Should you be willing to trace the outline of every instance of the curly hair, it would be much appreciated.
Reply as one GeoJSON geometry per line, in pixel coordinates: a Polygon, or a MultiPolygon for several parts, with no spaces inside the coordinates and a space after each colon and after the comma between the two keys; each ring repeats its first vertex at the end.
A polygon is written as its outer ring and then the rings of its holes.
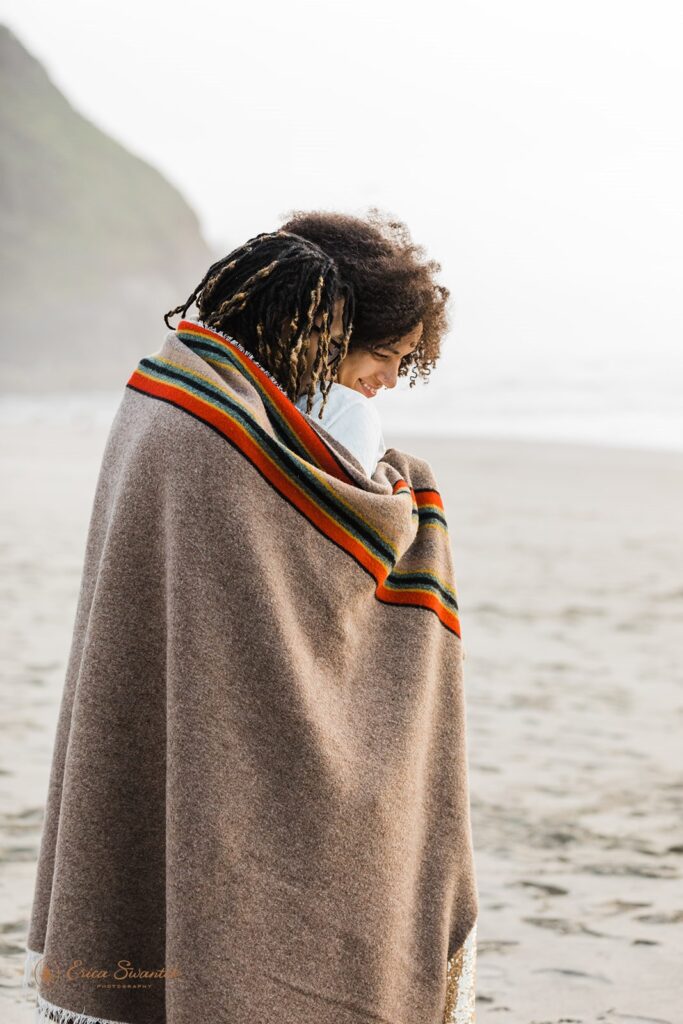
{"type": "Polygon", "coordinates": [[[208,326],[236,339],[277,379],[293,402],[298,399],[312,332],[317,331],[318,343],[307,391],[310,400],[319,382],[323,401],[320,411],[321,416],[340,364],[348,350],[354,318],[354,296],[352,287],[341,277],[336,260],[311,241],[282,229],[258,234],[213,264],[185,302],[165,314],[164,320],[171,329],[169,318],[179,313],[184,317],[192,304],[196,303],[201,320],[208,326]],[[330,334],[337,299],[343,299],[343,338],[334,356],[330,356],[332,338],[330,334]],[[319,329],[314,321],[319,314],[323,319],[319,329]]]}
{"type": "Polygon", "coordinates": [[[287,218],[281,227],[317,244],[336,261],[343,276],[352,286],[355,294],[354,328],[350,348],[374,349],[382,344],[394,343],[422,322],[423,331],[417,347],[400,361],[399,376],[405,376],[412,369],[410,388],[419,376],[426,381],[440,354],[442,341],[450,326],[448,310],[449,289],[434,279],[442,266],[435,260],[426,258],[424,247],[413,242],[408,229],[404,223],[372,206],[365,218],[329,211],[290,211],[280,216],[287,218]]]}

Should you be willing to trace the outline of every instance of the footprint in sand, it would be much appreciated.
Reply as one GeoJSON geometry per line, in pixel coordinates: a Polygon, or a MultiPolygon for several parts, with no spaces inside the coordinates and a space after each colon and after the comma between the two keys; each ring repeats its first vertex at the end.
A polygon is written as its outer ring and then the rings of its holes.
{"type": "Polygon", "coordinates": [[[549,929],[557,932],[563,935],[576,934],[591,935],[596,937],[611,938],[619,938],[619,936],[610,935],[589,928],[578,922],[574,922],[559,918],[523,917],[523,921],[538,927],[549,929]]]}
{"type": "Polygon", "coordinates": [[[602,912],[608,915],[612,915],[616,914],[644,908],[653,905],[649,902],[630,901],[618,899],[609,901],[605,902],[598,905],[602,912]]]}
{"type": "Polygon", "coordinates": [[[608,1016],[600,1014],[597,1018],[598,1021],[607,1021],[620,1020],[632,1022],[635,1024],[674,1024],[668,1019],[656,1017],[644,1016],[637,1014],[621,1013],[614,1010],[607,1011],[608,1016]]]}
{"type": "Polygon", "coordinates": [[[678,910],[669,913],[663,912],[637,915],[636,920],[649,923],[658,924],[677,924],[683,922],[683,910],[678,910]]]}
{"type": "Polygon", "coordinates": [[[493,953],[502,953],[508,951],[509,947],[514,947],[520,944],[518,940],[497,940],[483,940],[478,942],[477,949],[477,956],[493,953]]]}
{"type": "Polygon", "coordinates": [[[601,974],[593,974],[574,969],[546,967],[547,968],[538,968],[534,969],[533,973],[558,973],[567,976],[603,982],[608,984],[612,984],[611,979],[601,974]]]}
{"type": "Polygon", "coordinates": [[[556,885],[541,883],[528,880],[521,880],[510,884],[510,887],[526,887],[535,889],[545,895],[552,896],[569,895],[569,890],[556,885]]]}

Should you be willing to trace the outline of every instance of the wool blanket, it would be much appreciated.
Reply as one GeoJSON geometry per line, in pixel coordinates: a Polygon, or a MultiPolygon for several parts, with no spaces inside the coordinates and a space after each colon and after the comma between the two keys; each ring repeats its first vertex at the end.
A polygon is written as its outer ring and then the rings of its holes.
{"type": "Polygon", "coordinates": [[[446,1020],[473,1020],[471,987],[462,991],[478,910],[470,821],[461,629],[445,506],[428,462],[390,447],[369,479],[351,453],[291,401],[275,379],[234,339],[185,318],[155,353],[140,360],[127,382],[104,449],[90,520],[72,640],[56,732],[27,946],[34,961],[39,1019],[138,1024],[439,1024],[446,1020]]]}

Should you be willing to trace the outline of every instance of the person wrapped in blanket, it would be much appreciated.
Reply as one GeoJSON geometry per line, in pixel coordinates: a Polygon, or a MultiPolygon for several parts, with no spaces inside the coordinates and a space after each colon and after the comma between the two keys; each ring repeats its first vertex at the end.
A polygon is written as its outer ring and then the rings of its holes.
{"type": "MultiPolygon", "coordinates": [[[[375,209],[364,219],[341,213],[318,211],[294,211],[280,229],[312,242],[334,259],[344,280],[352,287],[354,298],[353,329],[346,348],[343,344],[342,299],[336,302],[326,361],[337,372],[334,381],[325,383],[319,379],[318,341],[323,321],[318,317],[311,332],[306,364],[295,405],[317,422],[354,455],[370,478],[386,449],[381,420],[373,400],[382,389],[395,387],[399,378],[409,374],[427,379],[440,354],[442,340],[448,328],[447,303],[450,291],[434,279],[441,265],[424,257],[422,248],[413,243],[406,225],[393,219],[384,219],[375,209]]],[[[471,1024],[475,1021],[476,923],[461,946],[448,963],[448,983],[444,1024],[471,1024]]]]}

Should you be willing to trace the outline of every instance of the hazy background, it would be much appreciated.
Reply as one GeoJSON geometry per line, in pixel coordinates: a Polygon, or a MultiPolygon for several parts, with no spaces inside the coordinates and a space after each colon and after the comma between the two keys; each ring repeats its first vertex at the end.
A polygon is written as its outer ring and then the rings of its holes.
{"type": "MultiPolygon", "coordinates": [[[[207,0],[185,3],[2,0],[0,14],[79,112],[161,172],[196,211],[205,241],[221,254],[258,232],[275,228],[292,208],[327,208],[362,213],[373,203],[407,221],[415,238],[443,265],[442,279],[453,292],[454,327],[430,384],[377,399],[389,431],[399,424],[414,432],[582,439],[683,449],[681,317],[683,135],[681,118],[683,9],[677,2],[489,2],[475,3],[301,2],[218,5],[207,0]]],[[[181,301],[196,283],[190,271],[180,266],[160,297],[138,283],[139,294],[117,291],[118,301],[152,309],[135,346],[141,356],[157,348],[162,298],[181,301]]],[[[112,382],[104,353],[122,328],[97,312],[118,302],[113,295],[87,315],[103,329],[87,350],[101,355],[104,387],[113,389],[105,417],[118,399],[120,369],[112,382]]],[[[169,208],[150,227],[164,236],[169,267],[172,261],[174,211],[169,208]]],[[[23,412],[5,401],[4,414],[14,419],[23,412]]],[[[193,247],[177,226],[184,253],[193,247]]],[[[89,293],[81,286],[77,306],[89,293]]]]}
{"type": "Polygon", "coordinates": [[[683,1002],[683,666],[680,655],[683,614],[683,361],[681,357],[683,7],[674,2],[348,2],[219,3],[0,0],[0,821],[0,1018],[9,1024],[34,1022],[32,1003],[19,993],[56,725],[69,653],[93,498],[112,417],[138,359],[158,350],[166,333],[161,314],[187,297],[211,261],[260,231],[276,229],[291,209],[323,208],[362,214],[372,205],[405,221],[441,269],[453,297],[453,329],[429,384],[378,396],[387,444],[429,460],[447,510],[464,647],[471,805],[480,905],[477,944],[478,1024],[679,1024],[683,1002]]]}

